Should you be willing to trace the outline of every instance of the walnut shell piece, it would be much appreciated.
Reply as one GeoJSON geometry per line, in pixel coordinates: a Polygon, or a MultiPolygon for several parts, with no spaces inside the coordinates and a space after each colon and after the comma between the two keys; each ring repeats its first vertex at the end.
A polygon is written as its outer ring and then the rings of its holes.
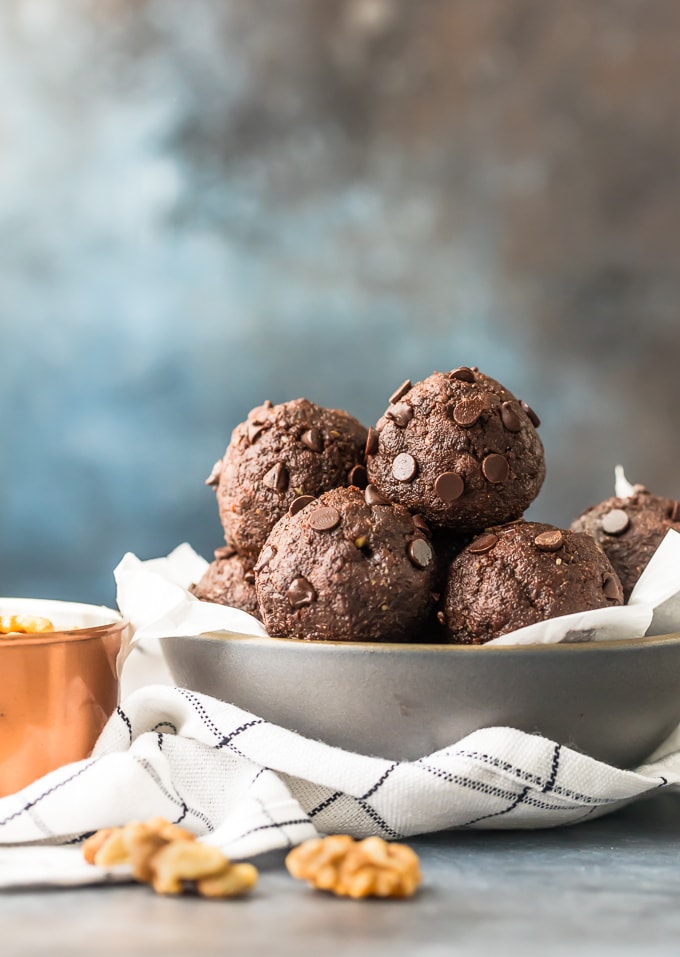
{"type": "Polygon", "coordinates": [[[187,842],[177,841],[165,845],[153,855],[150,865],[152,886],[157,893],[174,895],[182,892],[185,881],[194,881],[215,876],[225,869],[225,858],[218,848],[196,842],[187,842]]]}
{"type": "Polygon", "coordinates": [[[136,881],[150,884],[158,894],[178,895],[187,890],[194,890],[203,897],[223,898],[241,895],[252,889],[257,881],[258,871],[253,865],[245,863],[233,863],[216,847],[200,843],[192,833],[159,817],[143,822],[133,821],[122,827],[106,828],[96,832],[83,843],[83,856],[88,863],[103,866],[130,864],[136,881]]]}
{"type": "Polygon", "coordinates": [[[421,882],[419,859],[410,847],[397,843],[388,843],[376,835],[356,842],[350,835],[331,835],[326,837],[307,840],[287,854],[285,863],[290,874],[296,879],[305,880],[316,889],[329,891],[337,895],[355,898],[372,897],[389,897],[400,898],[412,896],[421,882]]]}

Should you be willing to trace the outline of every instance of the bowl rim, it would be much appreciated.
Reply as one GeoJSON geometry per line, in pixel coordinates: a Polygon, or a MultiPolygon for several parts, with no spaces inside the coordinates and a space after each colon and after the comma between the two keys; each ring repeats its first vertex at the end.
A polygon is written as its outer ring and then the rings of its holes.
{"type": "Polygon", "coordinates": [[[429,653],[449,655],[464,654],[519,654],[531,652],[541,654],[574,654],[608,650],[641,649],[676,643],[680,645],[680,632],[636,638],[609,639],[552,643],[540,643],[509,645],[419,643],[365,642],[296,639],[232,632],[211,631],[194,636],[166,636],[158,639],[162,642],[168,639],[184,638],[188,640],[205,639],[211,641],[226,643],[232,642],[267,647],[285,647],[297,654],[301,649],[318,648],[341,649],[345,652],[362,651],[379,655],[389,653],[416,654],[429,653]]]}

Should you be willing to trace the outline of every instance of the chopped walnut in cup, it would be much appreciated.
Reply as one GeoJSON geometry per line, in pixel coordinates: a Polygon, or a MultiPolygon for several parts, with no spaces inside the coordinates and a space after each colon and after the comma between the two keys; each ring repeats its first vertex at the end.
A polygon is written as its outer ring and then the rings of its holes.
{"type": "Polygon", "coordinates": [[[0,615],[0,637],[5,638],[25,634],[39,634],[49,632],[54,630],[54,625],[49,619],[30,615],[0,615]]]}

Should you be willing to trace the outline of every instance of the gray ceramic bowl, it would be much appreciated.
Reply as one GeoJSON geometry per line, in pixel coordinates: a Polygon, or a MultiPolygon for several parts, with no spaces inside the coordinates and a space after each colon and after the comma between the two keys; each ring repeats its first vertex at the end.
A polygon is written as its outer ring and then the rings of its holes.
{"type": "Polygon", "coordinates": [[[509,726],[540,734],[619,767],[631,767],[645,760],[680,722],[680,634],[643,639],[577,644],[494,647],[312,642],[245,636],[167,637],[160,642],[172,675],[177,684],[214,696],[302,734],[343,748],[396,760],[412,760],[453,743],[474,730],[492,726],[509,726]]]}

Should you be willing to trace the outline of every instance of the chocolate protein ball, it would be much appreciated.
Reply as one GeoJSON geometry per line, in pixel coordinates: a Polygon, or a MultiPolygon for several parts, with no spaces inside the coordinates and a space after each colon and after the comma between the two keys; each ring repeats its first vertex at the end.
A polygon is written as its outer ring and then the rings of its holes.
{"type": "Polygon", "coordinates": [[[442,622],[450,643],[483,644],[501,635],[546,619],[581,611],[623,604],[623,590],[611,563],[591,536],[541,523],[517,521],[484,532],[463,549],[451,564],[444,593],[442,622]]]}
{"type": "Polygon", "coordinates": [[[229,545],[215,550],[215,558],[206,570],[200,581],[190,587],[189,591],[201,600],[229,606],[242,610],[260,619],[254,580],[254,575],[251,562],[245,560],[229,545]]]}
{"type": "Polygon", "coordinates": [[[436,559],[430,540],[405,507],[389,503],[371,484],[363,491],[355,487],[333,489],[285,517],[274,527],[255,566],[256,587],[262,619],[270,636],[315,640],[395,642],[418,640],[422,625],[428,618],[434,603],[432,589],[436,574],[436,559]]]}
{"type": "Polygon", "coordinates": [[[365,485],[364,451],[367,429],[347,412],[323,408],[302,398],[277,405],[267,403],[252,410],[245,421],[235,428],[223,459],[217,463],[206,483],[216,486],[218,506],[226,540],[244,557],[255,561],[271,529],[285,513],[294,499],[303,495],[316,496],[334,487],[350,484],[365,485]]]}
{"type": "Polygon", "coordinates": [[[610,560],[622,583],[625,600],[629,598],[633,588],[654,552],[669,529],[680,532],[680,503],[674,500],[654,495],[642,485],[634,485],[632,494],[625,498],[613,497],[587,509],[572,524],[572,529],[589,534],[594,537],[610,560]]]}
{"type": "Polygon", "coordinates": [[[433,527],[473,532],[520,517],[536,497],[545,477],[544,448],[536,430],[540,422],[533,410],[496,381],[473,368],[462,367],[447,373],[436,372],[414,386],[408,380],[391,395],[389,408],[369,432],[366,449],[368,478],[388,498],[420,513],[433,527]]]}

